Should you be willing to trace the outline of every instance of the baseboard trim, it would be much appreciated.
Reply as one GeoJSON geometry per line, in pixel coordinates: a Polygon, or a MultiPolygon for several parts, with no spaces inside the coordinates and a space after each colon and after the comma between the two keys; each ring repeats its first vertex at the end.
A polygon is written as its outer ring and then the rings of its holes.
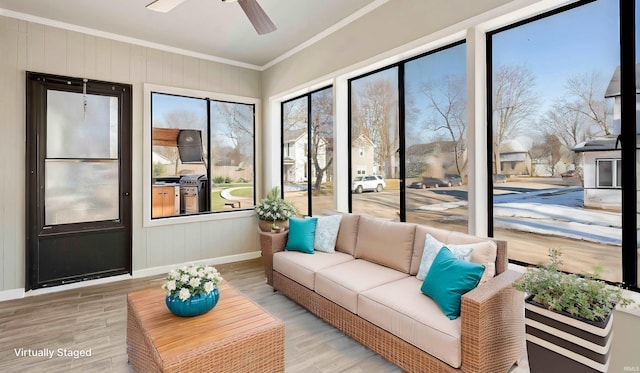
{"type": "Polygon", "coordinates": [[[95,285],[100,285],[130,279],[133,277],[128,274],[122,274],[120,275],[110,276],[101,278],[83,281],[73,282],[73,283],[54,286],[27,291],[25,294],[26,297],[59,292],[67,290],[82,288],[95,285]]]}
{"type": "Polygon", "coordinates": [[[195,261],[174,264],[149,268],[133,271],[133,275],[126,274],[84,281],[38,289],[25,292],[25,288],[12,289],[0,291],[0,302],[25,298],[25,297],[58,292],[68,290],[120,281],[135,278],[142,278],[167,273],[171,270],[183,266],[198,263],[208,265],[216,265],[259,258],[262,255],[260,251],[246,253],[195,261]]]}
{"type": "Polygon", "coordinates": [[[8,290],[0,291],[0,302],[5,301],[24,298],[25,296],[25,291],[22,287],[18,289],[12,289],[8,290]]]}
{"type": "Polygon", "coordinates": [[[167,265],[137,270],[133,270],[133,278],[140,278],[153,276],[161,274],[166,274],[173,269],[184,266],[186,266],[197,263],[207,265],[216,265],[259,258],[262,254],[259,250],[254,252],[225,256],[203,260],[199,260],[181,263],[167,265]]]}

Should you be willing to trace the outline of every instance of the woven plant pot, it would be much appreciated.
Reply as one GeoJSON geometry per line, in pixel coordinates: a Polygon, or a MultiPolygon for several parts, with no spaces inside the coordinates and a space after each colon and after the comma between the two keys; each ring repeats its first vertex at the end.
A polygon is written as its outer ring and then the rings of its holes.
{"type": "Polygon", "coordinates": [[[611,345],[613,312],[603,321],[599,322],[578,319],[568,314],[554,312],[542,307],[528,298],[525,304],[526,341],[529,364],[531,373],[585,373],[608,372],[611,345]]]}
{"type": "MultiPolygon", "coordinates": [[[[271,232],[271,228],[274,222],[275,221],[259,220],[258,221],[258,225],[260,230],[264,232],[271,232]]],[[[287,220],[277,220],[276,219],[275,224],[282,228],[282,230],[284,230],[288,229],[289,225],[289,221],[287,220]]]]}

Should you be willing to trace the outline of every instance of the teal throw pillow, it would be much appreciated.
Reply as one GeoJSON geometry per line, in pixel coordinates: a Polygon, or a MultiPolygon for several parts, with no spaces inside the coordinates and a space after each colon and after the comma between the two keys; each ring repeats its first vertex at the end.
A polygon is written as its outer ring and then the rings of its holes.
{"type": "Polygon", "coordinates": [[[455,255],[447,248],[443,247],[436,256],[427,275],[420,290],[435,301],[449,319],[456,319],[460,314],[461,300],[461,296],[477,286],[485,269],[483,265],[478,264],[457,259],[455,255]]]}
{"type": "Polygon", "coordinates": [[[317,221],[317,217],[307,218],[305,219],[292,217],[289,220],[289,230],[287,242],[284,248],[289,251],[298,251],[313,254],[314,252],[314,245],[315,233],[317,221]]]}

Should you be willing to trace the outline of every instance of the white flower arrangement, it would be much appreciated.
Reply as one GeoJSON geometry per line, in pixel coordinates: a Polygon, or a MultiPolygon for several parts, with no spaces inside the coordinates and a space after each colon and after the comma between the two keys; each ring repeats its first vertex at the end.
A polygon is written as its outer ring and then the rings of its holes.
{"type": "Polygon", "coordinates": [[[183,301],[187,301],[190,297],[202,294],[207,294],[214,290],[223,279],[215,267],[197,264],[189,266],[186,266],[170,271],[166,279],[167,280],[162,286],[167,295],[177,296],[183,301]]]}
{"type": "Polygon", "coordinates": [[[255,211],[259,219],[268,221],[285,220],[297,214],[297,209],[292,203],[281,198],[279,191],[279,187],[273,187],[267,195],[267,198],[258,203],[255,208],[255,211]]]}

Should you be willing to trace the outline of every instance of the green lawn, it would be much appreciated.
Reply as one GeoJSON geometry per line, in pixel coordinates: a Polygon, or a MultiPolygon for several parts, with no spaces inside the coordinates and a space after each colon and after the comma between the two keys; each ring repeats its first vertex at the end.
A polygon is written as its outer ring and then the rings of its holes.
{"type": "Polygon", "coordinates": [[[230,193],[232,196],[240,198],[253,198],[253,190],[254,190],[252,185],[244,187],[231,191],[230,193]]]}
{"type": "Polygon", "coordinates": [[[211,195],[211,207],[212,211],[215,211],[224,210],[224,204],[225,200],[220,196],[220,191],[213,191],[211,195]]]}
{"type": "Polygon", "coordinates": [[[239,188],[230,192],[231,196],[239,198],[244,198],[253,199],[253,184],[241,183],[230,183],[228,184],[219,184],[215,185],[215,189],[211,194],[211,207],[212,211],[217,211],[226,210],[225,203],[229,201],[221,197],[222,190],[230,188],[239,188]]]}

